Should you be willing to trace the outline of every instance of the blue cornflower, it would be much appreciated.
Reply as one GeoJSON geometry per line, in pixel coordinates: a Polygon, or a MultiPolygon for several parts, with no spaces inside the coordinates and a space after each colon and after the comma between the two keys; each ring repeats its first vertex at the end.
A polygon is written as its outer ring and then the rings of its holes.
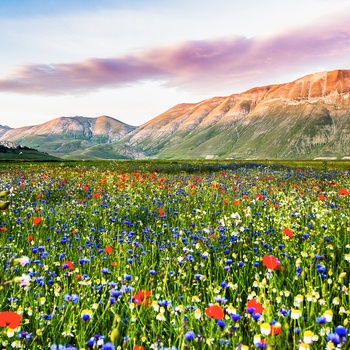
{"type": "Polygon", "coordinates": [[[195,337],[195,333],[192,331],[188,331],[184,334],[184,338],[189,341],[193,340],[195,337]]]}
{"type": "Polygon", "coordinates": [[[226,289],[228,286],[229,285],[225,282],[223,282],[219,285],[224,289],[226,289]]]}
{"type": "Polygon", "coordinates": [[[113,297],[117,298],[122,295],[122,292],[114,288],[109,291],[112,297],[113,297]]]}
{"type": "Polygon", "coordinates": [[[79,264],[82,266],[85,264],[89,263],[91,261],[87,258],[82,258],[78,260],[79,264]]]}
{"type": "Polygon", "coordinates": [[[253,313],[252,318],[256,321],[257,321],[261,318],[261,314],[259,313],[253,313]]]}
{"type": "Polygon", "coordinates": [[[204,275],[199,274],[195,274],[194,276],[195,280],[201,280],[203,276],[204,275]]]}
{"type": "Polygon", "coordinates": [[[246,309],[247,313],[252,314],[254,314],[255,310],[255,307],[249,307],[247,308],[246,309]]]}
{"type": "Polygon", "coordinates": [[[218,341],[219,345],[230,345],[230,340],[228,339],[219,339],[218,341]]]}
{"type": "Polygon", "coordinates": [[[107,343],[106,343],[102,346],[102,350],[114,350],[115,348],[114,344],[110,342],[107,343]]]}
{"type": "Polygon", "coordinates": [[[76,294],[68,295],[70,294],[65,294],[64,297],[64,299],[66,302],[71,301],[74,303],[77,303],[79,299],[79,296],[76,294]]]}
{"type": "Polygon", "coordinates": [[[165,307],[170,307],[172,305],[172,301],[171,300],[165,301],[167,300],[158,300],[158,305],[167,308],[165,307]]]}
{"type": "Polygon", "coordinates": [[[340,338],[338,334],[334,333],[329,333],[327,336],[327,340],[333,342],[334,345],[338,345],[340,342],[340,338]]]}
{"type": "Polygon", "coordinates": [[[124,285],[121,287],[121,292],[125,293],[129,293],[133,291],[133,287],[124,285]]]}
{"type": "Polygon", "coordinates": [[[42,276],[38,276],[40,277],[35,277],[35,283],[39,284],[40,286],[44,286],[44,277],[42,276]]]}
{"type": "Polygon", "coordinates": [[[132,276],[128,274],[127,274],[125,275],[124,276],[124,280],[129,281],[132,279],[132,276]]]}
{"type": "Polygon", "coordinates": [[[231,317],[232,320],[235,321],[239,321],[241,318],[242,317],[238,314],[232,314],[231,317]]]}
{"type": "Polygon", "coordinates": [[[316,317],[316,322],[320,324],[324,324],[328,321],[327,320],[325,316],[319,316],[321,317],[316,317]]]}
{"type": "Polygon", "coordinates": [[[222,320],[217,320],[216,324],[222,329],[226,326],[226,323],[222,320]]]}
{"type": "Polygon", "coordinates": [[[219,296],[215,296],[214,299],[216,302],[221,303],[226,303],[228,301],[225,297],[219,296]]]}
{"type": "Polygon", "coordinates": [[[347,329],[343,326],[337,326],[335,329],[336,334],[340,336],[341,337],[343,337],[347,335],[347,329]]]}

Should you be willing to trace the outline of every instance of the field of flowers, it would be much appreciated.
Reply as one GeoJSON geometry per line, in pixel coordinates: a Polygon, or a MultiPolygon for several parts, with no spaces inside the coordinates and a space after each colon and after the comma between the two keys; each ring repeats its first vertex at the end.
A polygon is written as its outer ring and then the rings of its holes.
{"type": "Polygon", "coordinates": [[[145,163],[112,163],[91,164],[56,164],[8,165],[0,167],[0,341],[4,349],[162,349],[350,349],[348,320],[350,316],[349,275],[350,251],[350,171],[298,169],[250,164],[229,164],[206,167],[150,167],[145,163]]]}

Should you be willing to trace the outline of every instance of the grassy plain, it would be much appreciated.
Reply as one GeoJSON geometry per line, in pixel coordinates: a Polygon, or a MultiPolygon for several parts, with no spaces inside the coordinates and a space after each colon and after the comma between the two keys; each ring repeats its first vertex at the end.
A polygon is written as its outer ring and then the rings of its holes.
{"type": "Polygon", "coordinates": [[[0,328],[0,338],[3,348],[42,349],[206,349],[249,349],[258,348],[287,349],[349,348],[348,326],[350,311],[349,280],[350,246],[350,161],[344,161],[178,161],[101,161],[38,163],[0,163],[0,202],[10,201],[9,208],[0,212],[0,328]]]}

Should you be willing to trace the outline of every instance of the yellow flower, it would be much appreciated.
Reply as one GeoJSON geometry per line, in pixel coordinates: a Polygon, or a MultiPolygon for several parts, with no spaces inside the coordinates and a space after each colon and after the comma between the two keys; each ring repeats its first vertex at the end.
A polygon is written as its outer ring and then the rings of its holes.
{"type": "Polygon", "coordinates": [[[291,311],[291,318],[294,319],[298,319],[300,318],[302,314],[301,310],[296,309],[292,308],[291,311]]]}
{"type": "Polygon", "coordinates": [[[261,336],[259,334],[255,334],[257,335],[254,335],[253,343],[255,344],[259,344],[261,341],[261,336]]]}
{"type": "Polygon", "coordinates": [[[346,272],[343,272],[339,274],[339,279],[342,279],[346,277],[346,272]]]}
{"type": "Polygon", "coordinates": [[[161,321],[165,321],[166,319],[164,315],[164,313],[160,312],[156,317],[157,320],[161,321]]]}
{"type": "Polygon", "coordinates": [[[313,340],[313,332],[311,331],[305,331],[304,334],[303,339],[304,343],[308,344],[312,344],[313,340]]]}
{"type": "Polygon", "coordinates": [[[8,328],[6,334],[7,332],[7,337],[9,337],[9,338],[14,336],[15,332],[15,329],[8,328]]]}
{"type": "Polygon", "coordinates": [[[157,301],[155,300],[153,300],[151,305],[156,312],[160,311],[159,310],[159,305],[157,301]]]}
{"type": "Polygon", "coordinates": [[[12,341],[11,346],[13,348],[22,348],[22,345],[20,340],[17,340],[13,342],[12,341]]]}
{"type": "Polygon", "coordinates": [[[285,296],[288,297],[289,297],[290,293],[290,291],[285,290],[284,293],[285,296]]]}
{"type": "Polygon", "coordinates": [[[200,319],[202,315],[201,311],[199,310],[201,309],[197,309],[194,311],[194,315],[196,319],[200,319]]]}
{"type": "Polygon", "coordinates": [[[326,319],[327,322],[332,322],[333,317],[333,313],[332,310],[326,310],[323,315],[326,319]]]}
{"type": "Polygon", "coordinates": [[[301,294],[297,294],[299,295],[295,296],[294,301],[294,306],[300,306],[300,305],[303,301],[303,296],[301,294]]]}
{"type": "Polygon", "coordinates": [[[269,335],[271,330],[271,327],[269,323],[265,322],[261,324],[260,329],[262,335],[269,335]]]}
{"type": "Polygon", "coordinates": [[[326,350],[336,349],[336,348],[335,344],[331,341],[329,341],[326,346],[326,350]]]}
{"type": "Polygon", "coordinates": [[[232,305],[233,304],[229,304],[226,309],[226,312],[229,314],[233,314],[237,313],[236,310],[232,305]]]}
{"type": "Polygon", "coordinates": [[[311,293],[307,293],[306,297],[307,301],[311,302],[313,299],[313,297],[311,293]]]}
{"type": "Polygon", "coordinates": [[[335,297],[333,300],[333,304],[335,305],[339,305],[340,303],[340,298],[339,297],[335,297]]]}
{"type": "Polygon", "coordinates": [[[205,341],[207,345],[212,345],[214,341],[214,338],[207,338],[205,341]]]}

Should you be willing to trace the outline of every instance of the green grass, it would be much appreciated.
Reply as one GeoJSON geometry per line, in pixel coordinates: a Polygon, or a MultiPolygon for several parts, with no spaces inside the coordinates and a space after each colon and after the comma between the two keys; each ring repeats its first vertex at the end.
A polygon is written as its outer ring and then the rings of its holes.
{"type": "MultiPolygon", "coordinates": [[[[350,197],[350,162],[294,161],[183,161],[70,161],[40,163],[0,162],[0,193],[7,189],[0,201],[10,201],[10,208],[0,212],[0,339],[3,348],[40,349],[70,344],[72,349],[106,349],[102,343],[114,342],[109,348],[128,349],[158,349],[174,347],[178,349],[253,349],[257,334],[272,350],[284,349],[286,344],[294,349],[304,342],[305,332],[310,331],[315,335],[311,349],[331,347],[327,334],[347,330],[350,311],[349,287],[350,231],[349,217],[350,197]],[[7,326],[10,321],[4,310],[21,316],[20,325],[13,330],[7,326]],[[277,322],[278,335],[263,335],[262,326],[270,327],[269,322],[277,322]],[[269,255],[278,260],[278,268],[270,271],[265,262],[269,255]],[[261,310],[262,315],[257,315],[249,308],[252,298],[261,310]],[[322,323],[322,317],[331,310],[334,316],[322,323]],[[209,313],[213,304],[219,311],[219,316],[209,313]],[[21,257],[28,257],[29,264],[20,264],[21,257]],[[294,319],[295,309],[301,312],[302,318],[294,319]],[[19,284],[19,278],[26,278],[25,286],[19,284]],[[285,232],[286,227],[293,233],[290,237],[285,232]]],[[[343,349],[349,348],[349,336],[338,341],[343,349]]]]}

